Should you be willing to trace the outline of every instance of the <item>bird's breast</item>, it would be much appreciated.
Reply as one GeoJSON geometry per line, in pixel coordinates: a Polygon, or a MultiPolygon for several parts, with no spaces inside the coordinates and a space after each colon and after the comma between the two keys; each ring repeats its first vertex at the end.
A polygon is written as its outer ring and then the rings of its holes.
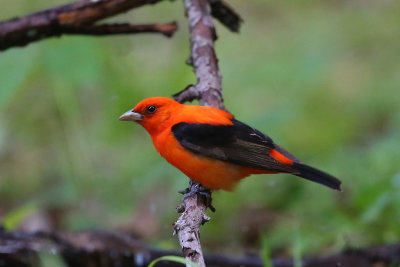
{"type": "Polygon", "coordinates": [[[152,137],[155,146],[160,155],[190,178],[211,189],[217,189],[232,190],[240,179],[255,173],[264,173],[266,172],[246,167],[237,165],[227,162],[207,157],[196,154],[182,147],[176,139],[171,131],[165,131],[152,137]]]}

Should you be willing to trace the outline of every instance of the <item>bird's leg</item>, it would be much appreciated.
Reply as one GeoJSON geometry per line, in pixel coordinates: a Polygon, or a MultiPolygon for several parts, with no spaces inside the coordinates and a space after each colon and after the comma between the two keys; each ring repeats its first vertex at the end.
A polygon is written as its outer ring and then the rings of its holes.
{"type": "Polygon", "coordinates": [[[189,187],[183,190],[182,190],[178,192],[184,195],[183,200],[184,198],[184,200],[198,193],[199,194],[204,197],[206,198],[206,202],[208,209],[209,207],[211,211],[215,212],[216,210],[212,205],[212,197],[210,189],[192,180],[190,180],[189,187]]]}

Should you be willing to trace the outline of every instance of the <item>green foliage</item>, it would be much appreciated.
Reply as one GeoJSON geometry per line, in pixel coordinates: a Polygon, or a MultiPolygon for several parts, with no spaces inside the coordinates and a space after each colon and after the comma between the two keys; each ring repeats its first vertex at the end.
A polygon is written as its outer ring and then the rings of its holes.
{"type": "Polygon", "coordinates": [[[2,226],[7,230],[15,230],[20,224],[20,223],[35,212],[37,211],[37,206],[31,203],[27,204],[9,212],[7,215],[3,217],[2,222],[2,226]]]}
{"type": "MultiPolygon", "coordinates": [[[[234,192],[216,192],[213,196],[217,211],[202,229],[202,239],[205,249],[213,252],[260,251],[258,241],[262,232],[268,242],[262,246],[264,262],[277,254],[300,259],[312,253],[337,251],[348,246],[360,246],[398,241],[400,213],[399,181],[400,135],[400,64],[399,1],[247,1],[231,0],[231,5],[235,7],[245,20],[240,35],[232,34],[218,24],[217,52],[223,77],[225,105],[237,118],[266,133],[302,160],[337,176],[343,181],[343,193],[337,192],[287,175],[262,175],[245,179],[234,192]]],[[[160,4],[136,10],[117,19],[136,23],[163,22],[179,19],[180,30],[171,40],[157,35],[139,35],[99,38],[67,36],[39,42],[24,48],[16,48],[0,53],[0,213],[9,228],[15,228],[31,211],[28,203],[36,203],[39,211],[61,211],[62,227],[71,230],[93,227],[114,228],[125,226],[155,246],[171,249],[177,248],[176,238],[171,237],[171,224],[177,216],[174,209],[181,198],[176,192],[187,186],[187,178],[157,155],[148,135],[139,126],[116,120],[118,116],[144,98],[152,96],[170,96],[196,80],[190,67],[183,64],[189,53],[186,19],[182,15],[182,3],[165,1],[160,4]]],[[[0,20],[54,5],[54,1],[10,1],[0,12],[0,20]]]]}
{"type": "Polygon", "coordinates": [[[23,84],[28,74],[32,67],[35,60],[35,50],[31,49],[23,52],[11,51],[1,56],[0,73],[1,88],[0,93],[0,112],[2,106],[6,105],[9,100],[14,96],[18,88],[22,87],[23,84]]]}
{"type": "Polygon", "coordinates": [[[62,257],[56,250],[52,249],[51,250],[47,252],[43,252],[39,253],[39,263],[37,267],[66,267],[66,265],[64,262],[62,257]]]}
{"type": "Polygon", "coordinates": [[[268,240],[266,236],[264,235],[262,235],[261,244],[261,253],[260,253],[263,264],[264,267],[272,267],[271,254],[270,243],[269,245],[268,240]]]}
{"type": "Polygon", "coordinates": [[[199,267],[199,265],[198,265],[193,262],[182,257],[174,256],[164,256],[159,258],[158,258],[152,261],[148,266],[148,267],[152,267],[156,266],[156,263],[163,261],[170,261],[180,263],[191,266],[192,267],[199,267]]]}
{"type": "Polygon", "coordinates": [[[301,267],[302,265],[302,246],[300,234],[297,230],[294,236],[293,253],[293,266],[296,267],[301,267]]]}

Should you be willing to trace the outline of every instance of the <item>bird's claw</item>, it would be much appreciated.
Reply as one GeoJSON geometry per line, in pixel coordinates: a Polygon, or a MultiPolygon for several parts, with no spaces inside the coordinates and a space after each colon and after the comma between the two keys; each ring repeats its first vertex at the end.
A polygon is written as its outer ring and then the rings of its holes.
{"type": "Polygon", "coordinates": [[[178,192],[184,195],[183,200],[185,200],[190,197],[198,193],[200,195],[206,198],[206,206],[213,212],[217,211],[216,210],[214,206],[212,204],[212,198],[211,191],[207,188],[203,186],[199,183],[190,180],[190,186],[187,188],[183,190],[182,190],[178,192]]]}
{"type": "Polygon", "coordinates": [[[190,189],[189,191],[189,188],[185,188],[184,190],[179,190],[178,192],[179,194],[186,195],[188,192],[189,194],[190,189]]]}

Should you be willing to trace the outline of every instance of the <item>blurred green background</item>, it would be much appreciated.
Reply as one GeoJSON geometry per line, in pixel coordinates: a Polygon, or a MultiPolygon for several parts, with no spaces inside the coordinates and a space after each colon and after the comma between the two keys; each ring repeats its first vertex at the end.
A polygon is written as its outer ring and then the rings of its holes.
{"type": "MultiPolygon", "coordinates": [[[[254,176],[244,180],[233,193],[219,192],[214,194],[214,205],[218,210],[201,230],[203,245],[206,251],[217,253],[241,253],[265,251],[285,256],[333,253],[347,247],[358,247],[400,241],[400,15],[400,2],[392,0],[302,1],[250,1],[230,0],[230,4],[241,14],[245,22],[239,35],[231,33],[217,23],[218,36],[217,53],[223,78],[225,105],[236,117],[267,134],[302,160],[333,174],[343,180],[342,194],[289,175],[254,176]]],[[[118,116],[145,98],[153,96],[170,96],[196,80],[192,69],[183,63],[189,54],[188,30],[181,1],[167,2],[141,8],[111,20],[141,23],[178,21],[180,29],[172,39],[153,34],[98,38],[65,36],[36,43],[24,48],[16,48],[0,53],[0,217],[7,228],[77,230],[97,227],[125,231],[159,248],[178,249],[178,241],[172,235],[172,223],[177,217],[175,208],[182,198],[177,191],[187,186],[187,178],[164,161],[156,152],[147,133],[139,126],[116,120],[118,116]]],[[[62,1],[1,0],[0,21],[66,2],[62,1]]]]}

